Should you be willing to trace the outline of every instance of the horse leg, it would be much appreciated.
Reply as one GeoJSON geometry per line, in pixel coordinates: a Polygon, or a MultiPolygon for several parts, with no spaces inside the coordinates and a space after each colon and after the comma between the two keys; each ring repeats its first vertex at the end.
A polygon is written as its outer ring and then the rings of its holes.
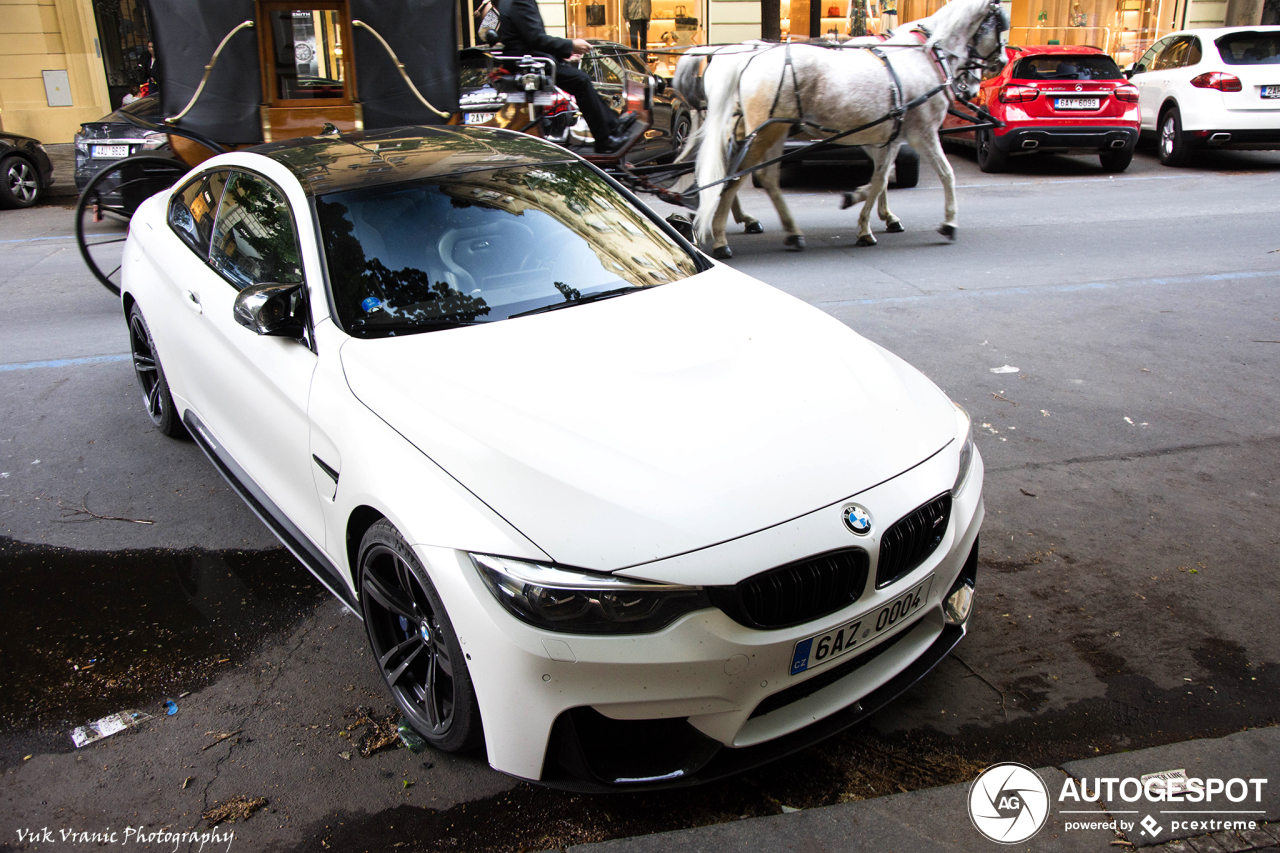
{"type": "MultiPolygon", "coordinates": [[[[758,171],[759,181],[770,197],[780,217],[787,236],[783,244],[789,251],[802,251],[806,245],[803,233],[798,227],[786,203],[780,188],[780,164],[774,164],[758,171]]],[[[774,138],[768,142],[768,147],[762,157],[756,160],[771,159],[781,155],[786,137],[786,128],[775,124],[776,131],[769,135],[774,138]]]]}
{"type": "Polygon", "coordinates": [[[869,184],[858,191],[866,201],[859,213],[857,246],[872,246],[877,242],[871,231],[870,220],[874,201],[881,201],[887,190],[889,161],[884,148],[870,148],[869,152],[875,165],[875,170],[869,184]]]}
{"type": "MultiPolygon", "coordinates": [[[[880,194],[878,201],[878,216],[885,224],[887,233],[900,233],[906,230],[899,219],[895,216],[889,208],[887,201],[888,195],[886,190],[880,194]]],[[[895,162],[900,144],[896,142],[886,150],[886,163],[891,164],[895,162]]]]}
{"type": "Polygon", "coordinates": [[[728,245],[725,231],[728,217],[732,208],[737,200],[737,195],[742,179],[738,178],[726,184],[719,201],[712,222],[713,244],[711,253],[713,258],[720,260],[726,260],[732,257],[732,251],[728,245]]]}
{"type": "Polygon", "coordinates": [[[910,141],[922,158],[932,166],[942,182],[944,191],[944,223],[938,228],[938,233],[951,240],[955,239],[957,229],[956,222],[957,213],[954,172],[942,149],[937,132],[916,134],[910,141]]]}
{"type": "Polygon", "coordinates": [[[745,213],[742,208],[740,199],[735,194],[731,210],[735,223],[744,224],[744,233],[749,234],[756,234],[763,233],[764,229],[761,223],[756,219],[745,213]]]}

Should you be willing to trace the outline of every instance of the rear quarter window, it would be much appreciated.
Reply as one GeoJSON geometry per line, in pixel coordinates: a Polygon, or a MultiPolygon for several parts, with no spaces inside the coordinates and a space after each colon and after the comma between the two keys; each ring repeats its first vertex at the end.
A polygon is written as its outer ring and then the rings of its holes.
{"type": "Polygon", "coordinates": [[[1079,55],[1053,54],[1022,57],[1013,75],[1014,79],[1035,80],[1113,80],[1123,78],[1120,69],[1111,57],[1103,55],[1079,55]]]}
{"type": "Polygon", "coordinates": [[[1280,64],[1280,33],[1258,33],[1244,32],[1230,34],[1219,38],[1216,43],[1224,63],[1231,65],[1273,65],[1280,64]]]}

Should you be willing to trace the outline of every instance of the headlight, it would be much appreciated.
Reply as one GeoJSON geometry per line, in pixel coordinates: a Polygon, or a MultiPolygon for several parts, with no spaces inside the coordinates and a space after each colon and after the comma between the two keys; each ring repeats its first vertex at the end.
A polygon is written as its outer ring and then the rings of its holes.
{"type": "Polygon", "coordinates": [[[972,436],[971,419],[965,410],[958,404],[954,404],[958,412],[959,418],[962,422],[962,430],[960,434],[961,445],[957,477],[950,492],[953,498],[958,495],[965,483],[971,468],[974,451],[974,445],[972,436]]]}
{"type": "Polygon", "coordinates": [[[522,621],[546,630],[580,634],[641,634],[660,630],[685,613],[713,606],[703,588],[659,584],[555,567],[488,555],[470,554],[471,559],[490,591],[502,606],[522,621]]]}

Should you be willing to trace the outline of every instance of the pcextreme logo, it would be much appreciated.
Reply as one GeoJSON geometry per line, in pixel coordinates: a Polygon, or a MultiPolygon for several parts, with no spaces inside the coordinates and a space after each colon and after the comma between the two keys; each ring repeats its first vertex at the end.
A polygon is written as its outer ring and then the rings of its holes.
{"type": "Polygon", "coordinates": [[[968,800],[968,811],[975,828],[988,839],[1003,844],[1016,844],[1031,838],[1043,827],[1048,817],[1050,801],[1046,785],[1036,771],[1017,763],[1002,763],[986,768],[972,784],[968,800]]]}

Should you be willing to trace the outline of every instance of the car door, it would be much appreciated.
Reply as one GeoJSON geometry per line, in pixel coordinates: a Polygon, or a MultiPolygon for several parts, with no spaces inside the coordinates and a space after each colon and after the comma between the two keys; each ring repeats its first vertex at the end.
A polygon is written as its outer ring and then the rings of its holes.
{"type": "Polygon", "coordinates": [[[168,234],[162,234],[153,266],[162,284],[155,292],[156,303],[147,302],[143,307],[162,355],[171,392],[181,402],[179,408],[185,408],[199,387],[190,380],[200,371],[201,351],[189,344],[200,339],[206,332],[198,290],[194,283],[210,274],[208,256],[216,213],[229,173],[228,169],[201,173],[181,187],[171,196],[167,213],[168,234]]]}
{"type": "Polygon", "coordinates": [[[1155,84],[1154,69],[1156,61],[1166,48],[1171,45],[1175,37],[1168,36],[1154,43],[1135,64],[1130,76],[1131,81],[1139,90],[1139,104],[1142,128],[1154,130],[1160,102],[1155,101],[1154,85],[1149,90],[1148,83],[1155,84]]]}
{"type": "Polygon", "coordinates": [[[1174,36],[1169,42],[1154,58],[1148,71],[1141,76],[1140,97],[1140,108],[1144,127],[1149,126],[1154,129],[1162,107],[1171,90],[1175,85],[1180,74],[1179,70],[1185,66],[1194,52],[1196,61],[1199,61],[1198,51],[1195,47],[1199,42],[1192,36],[1174,36]]]}
{"type": "Polygon", "coordinates": [[[222,196],[212,234],[208,267],[198,281],[191,283],[200,304],[199,338],[188,345],[201,354],[191,374],[190,402],[203,423],[245,476],[300,530],[318,544],[324,543],[324,525],[311,469],[308,399],[317,357],[308,342],[285,337],[262,336],[236,322],[233,311],[236,295],[248,285],[267,282],[304,283],[296,223],[301,220],[294,216],[283,192],[264,177],[237,169],[230,176],[222,196]]]}

